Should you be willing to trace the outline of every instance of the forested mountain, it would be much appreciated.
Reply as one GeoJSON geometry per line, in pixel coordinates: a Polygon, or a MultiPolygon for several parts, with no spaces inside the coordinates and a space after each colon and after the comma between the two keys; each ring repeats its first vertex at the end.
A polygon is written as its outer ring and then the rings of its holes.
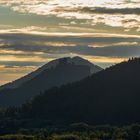
{"type": "Polygon", "coordinates": [[[131,123],[140,122],[140,58],[137,58],[121,63],[106,69],[83,80],[75,83],[66,85],[59,88],[53,88],[38,96],[31,102],[27,104],[23,105],[21,113],[27,117],[32,118],[43,118],[51,121],[55,123],[67,123],[82,122],[86,122],[92,124],[100,124],[111,123],[109,124],[131,123]]]}
{"type": "Polygon", "coordinates": [[[46,90],[55,86],[61,86],[61,85],[81,80],[90,75],[97,72],[102,70],[103,69],[99,67],[82,58],[78,57],[74,57],[72,58],[66,57],[68,58],[63,58],[54,60],[48,63],[37,70],[13,82],[0,87],[0,107],[16,106],[20,105],[34,97],[36,95],[40,94],[40,92],[44,92],[46,90]]]}

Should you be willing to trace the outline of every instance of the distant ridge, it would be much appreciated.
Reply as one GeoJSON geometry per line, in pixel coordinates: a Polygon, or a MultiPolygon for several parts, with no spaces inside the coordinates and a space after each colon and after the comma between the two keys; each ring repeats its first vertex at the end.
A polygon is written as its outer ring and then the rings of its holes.
{"type": "Polygon", "coordinates": [[[54,60],[46,64],[35,71],[13,82],[0,87],[0,106],[15,106],[20,105],[26,101],[30,99],[41,92],[42,92],[50,88],[56,86],[60,86],[69,83],[73,82],[78,81],[94,73],[98,72],[102,70],[103,69],[99,67],[80,57],[74,57],[72,58],[68,57],[64,57],[66,58],[62,58],[54,60]]]}

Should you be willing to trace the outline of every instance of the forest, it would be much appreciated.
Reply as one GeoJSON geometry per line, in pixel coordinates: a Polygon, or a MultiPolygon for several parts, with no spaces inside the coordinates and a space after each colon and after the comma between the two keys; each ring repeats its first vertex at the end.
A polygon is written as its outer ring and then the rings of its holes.
{"type": "Polygon", "coordinates": [[[62,87],[55,87],[45,91],[44,93],[41,93],[31,100],[25,103],[21,107],[16,107],[0,108],[0,140],[57,140],[140,140],[140,126],[139,122],[140,114],[140,108],[139,97],[140,89],[139,85],[140,73],[140,58],[133,58],[128,61],[118,64],[106,69],[99,72],[78,82],[73,83],[61,86],[62,87]]]}

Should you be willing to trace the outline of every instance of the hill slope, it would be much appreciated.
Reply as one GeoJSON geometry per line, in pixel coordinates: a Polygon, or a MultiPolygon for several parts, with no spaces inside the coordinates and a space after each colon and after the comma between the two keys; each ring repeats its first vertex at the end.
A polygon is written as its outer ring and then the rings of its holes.
{"type": "Polygon", "coordinates": [[[0,106],[4,107],[5,106],[15,106],[23,104],[26,101],[32,98],[36,95],[52,87],[57,86],[61,86],[61,85],[77,81],[82,79],[88,76],[101,70],[103,70],[101,68],[91,63],[90,62],[79,57],[69,58],[63,58],[52,61],[37,70],[22,78],[17,80],[12,83],[7,84],[1,87],[0,94],[0,106]]]}
{"type": "Polygon", "coordinates": [[[96,74],[80,82],[75,83],[64,86],[60,88],[54,88],[50,90],[46,91],[46,93],[38,96],[28,105],[28,104],[23,107],[28,113],[28,117],[32,117],[43,118],[50,120],[56,123],[65,123],[82,122],[86,122],[94,124],[115,123],[131,123],[140,122],[140,58],[136,58],[136,59],[121,63],[111,67],[96,74]]]}

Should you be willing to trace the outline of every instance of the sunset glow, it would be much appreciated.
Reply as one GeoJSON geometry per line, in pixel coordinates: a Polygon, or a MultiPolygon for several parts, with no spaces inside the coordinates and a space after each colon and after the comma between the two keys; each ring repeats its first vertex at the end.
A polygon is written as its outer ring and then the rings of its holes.
{"type": "Polygon", "coordinates": [[[28,73],[51,60],[62,57],[73,56],[81,56],[98,65],[104,68],[128,59],[128,58],[140,56],[140,0],[92,0],[44,0],[32,0],[32,2],[28,0],[0,0],[0,70],[0,75],[1,79],[0,84],[3,84],[15,79],[28,73]],[[3,72],[6,72],[5,76],[3,76],[3,72]],[[17,70],[16,74],[12,72],[17,70]]]}

